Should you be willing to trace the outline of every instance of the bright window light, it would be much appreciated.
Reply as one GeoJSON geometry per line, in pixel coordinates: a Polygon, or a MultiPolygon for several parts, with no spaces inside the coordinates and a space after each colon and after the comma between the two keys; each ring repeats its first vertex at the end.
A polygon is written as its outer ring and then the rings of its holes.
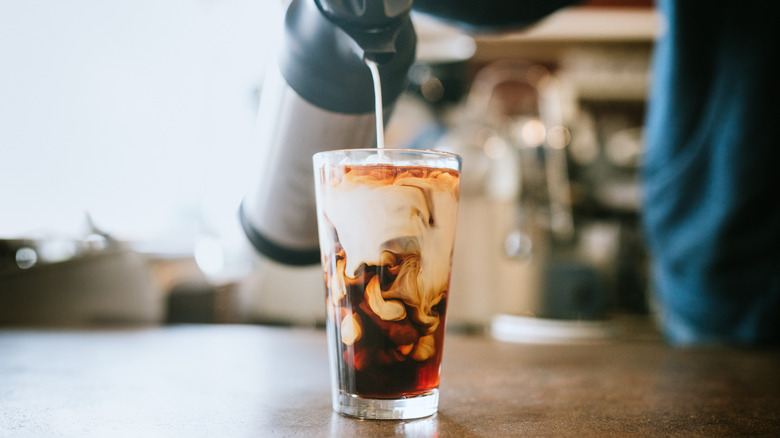
{"type": "MultiPolygon", "coordinates": [[[[0,1],[0,225],[0,238],[81,234],[86,211],[100,229],[121,239],[176,245],[194,243],[200,235],[219,232],[204,216],[204,196],[219,193],[226,199],[238,200],[251,182],[257,167],[257,147],[251,143],[258,93],[281,18],[280,5],[273,1],[114,0],[0,1]]],[[[235,220],[235,210],[222,215],[227,222],[235,220]]],[[[212,203],[223,208],[238,208],[212,203]]]]}

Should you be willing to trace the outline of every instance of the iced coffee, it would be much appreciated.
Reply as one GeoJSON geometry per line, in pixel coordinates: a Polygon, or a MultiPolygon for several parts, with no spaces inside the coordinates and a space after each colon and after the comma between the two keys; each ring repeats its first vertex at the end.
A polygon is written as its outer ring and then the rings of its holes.
{"type": "Polygon", "coordinates": [[[429,415],[436,412],[450,274],[458,200],[460,159],[452,154],[412,150],[371,149],[335,151],[314,155],[320,242],[326,287],[327,325],[335,410],[339,412],[364,418],[413,418],[429,415]]]}

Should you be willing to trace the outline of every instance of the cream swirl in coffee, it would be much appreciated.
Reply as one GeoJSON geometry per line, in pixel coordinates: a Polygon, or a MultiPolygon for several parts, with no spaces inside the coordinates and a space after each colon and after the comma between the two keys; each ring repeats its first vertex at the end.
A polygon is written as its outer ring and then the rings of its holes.
{"type": "MultiPolygon", "coordinates": [[[[348,285],[363,284],[365,301],[370,309],[370,319],[380,319],[380,325],[391,321],[412,326],[414,335],[401,335],[402,329],[387,330],[389,336],[397,345],[409,345],[408,355],[415,360],[425,360],[436,351],[432,335],[438,328],[441,316],[436,307],[447,295],[458,201],[458,172],[420,167],[397,167],[378,165],[344,166],[343,174],[331,179],[327,186],[321,188],[324,220],[320,230],[321,246],[329,248],[341,248],[343,256],[328,279],[332,295],[335,289],[345,291],[348,285]]],[[[349,333],[342,333],[342,341],[353,340],[361,327],[360,321],[351,318],[341,324],[349,333]]],[[[337,300],[341,294],[331,297],[337,300]]]]}

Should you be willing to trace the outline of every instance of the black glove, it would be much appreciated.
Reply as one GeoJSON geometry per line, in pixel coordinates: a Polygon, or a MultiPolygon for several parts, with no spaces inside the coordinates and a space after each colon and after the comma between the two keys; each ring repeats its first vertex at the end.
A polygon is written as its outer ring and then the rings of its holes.
{"type": "Polygon", "coordinates": [[[506,30],[515,30],[534,24],[541,19],[561,8],[584,2],[584,0],[414,0],[413,9],[418,12],[429,14],[443,20],[448,21],[474,32],[492,32],[506,30]]]}

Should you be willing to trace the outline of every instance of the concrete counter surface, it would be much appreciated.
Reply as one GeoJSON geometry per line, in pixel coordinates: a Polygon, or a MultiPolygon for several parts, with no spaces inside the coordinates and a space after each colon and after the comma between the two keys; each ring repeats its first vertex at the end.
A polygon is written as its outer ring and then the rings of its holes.
{"type": "Polygon", "coordinates": [[[531,436],[780,436],[780,350],[676,349],[655,340],[620,340],[584,345],[539,345],[506,343],[482,336],[449,334],[445,342],[439,413],[432,417],[410,421],[362,421],[341,416],[331,411],[325,334],[323,330],[245,325],[186,325],[137,329],[95,330],[0,330],[0,437],[210,436],[335,437],[353,436],[470,437],[531,436]]]}

